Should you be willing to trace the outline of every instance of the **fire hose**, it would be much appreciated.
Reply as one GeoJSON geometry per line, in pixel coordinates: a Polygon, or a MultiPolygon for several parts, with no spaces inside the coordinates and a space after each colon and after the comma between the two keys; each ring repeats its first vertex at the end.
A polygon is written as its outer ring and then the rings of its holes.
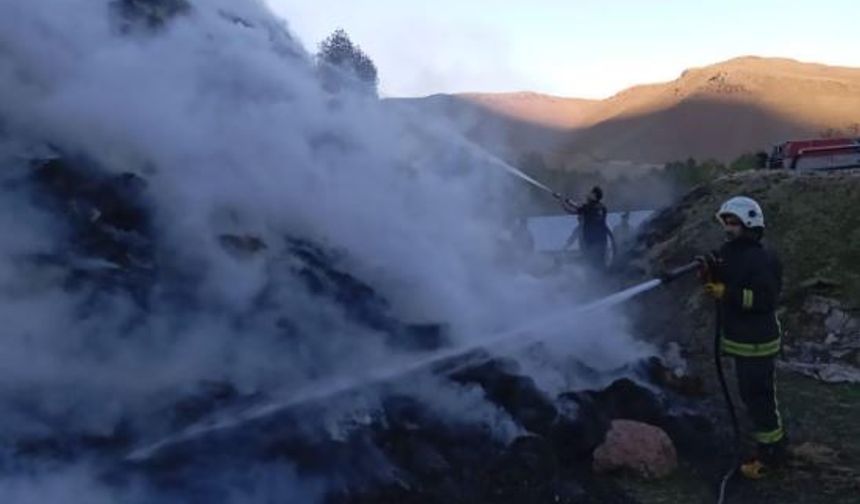
{"type": "MultiPolygon", "coordinates": [[[[716,300],[715,307],[714,358],[715,367],[722,392],[731,420],[735,444],[731,467],[723,476],[720,482],[717,504],[723,504],[725,501],[728,484],[737,469],[740,460],[741,442],[741,435],[735,406],[728,388],[722,363],[721,354],[722,310],[720,303],[716,300]]],[[[664,284],[668,283],[694,271],[699,271],[703,266],[702,260],[698,259],[688,264],[663,273],[660,277],[664,284]]]]}
{"type": "Polygon", "coordinates": [[[715,324],[714,347],[714,357],[717,374],[725,401],[729,412],[733,430],[735,445],[735,451],[730,469],[724,475],[720,484],[717,504],[722,504],[725,502],[727,486],[732,477],[737,469],[740,460],[741,442],[741,437],[739,425],[735,407],[728,389],[721,360],[721,347],[720,343],[722,328],[722,309],[718,300],[715,304],[715,324]]]}

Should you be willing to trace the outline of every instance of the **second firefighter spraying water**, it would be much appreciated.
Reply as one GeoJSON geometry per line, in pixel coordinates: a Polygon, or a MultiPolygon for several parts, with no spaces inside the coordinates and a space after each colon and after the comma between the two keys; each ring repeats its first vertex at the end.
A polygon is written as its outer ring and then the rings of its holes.
{"type": "Polygon", "coordinates": [[[569,248],[578,240],[586,263],[594,270],[602,270],[606,267],[607,259],[607,248],[611,234],[606,223],[607,211],[602,202],[603,192],[600,187],[596,186],[587,194],[585,203],[577,204],[567,198],[563,198],[559,195],[555,195],[560,201],[565,211],[578,216],[579,220],[579,225],[570,236],[565,244],[565,248],[569,248]]]}

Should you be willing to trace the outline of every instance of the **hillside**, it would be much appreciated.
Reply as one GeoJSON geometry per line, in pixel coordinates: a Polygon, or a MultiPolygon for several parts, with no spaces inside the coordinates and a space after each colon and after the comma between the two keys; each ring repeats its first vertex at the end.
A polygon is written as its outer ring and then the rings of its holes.
{"type": "Polygon", "coordinates": [[[459,95],[460,99],[483,108],[497,114],[537,125],[561,129],[577,128],[590,123],[590,119],[600,108],[602,101],[576,98],[570,98],[547,95],[531,92],[493,94],[471,93],[459,95]]]}
{"type": "MultiPolygon", "coordinates": [[[[839,333],[842,328],[829,328],[817,317],[797,317],[810,303],[826,300],[827,305],[841,308],[846,313],[857,312],[860,295],[860,263],[857,256],[857,245],[860,241],[860,214],[856,211],[860,200],[860,171],[850,171],[841,173],[796,175],[783,172],[759,172],[755,171],[722,178],[708,186],[702,186],[690,193],[677,204],[661,212],[642,230],[636,250],[626,263],[645,278],[664,268],[686,263],[697,254],[717,248],[721,242],[721,231],[712,214],[726,198],[739,194],[748,195],[761,203],[766,216],[766,241],[780,253],[785,270],[784,304],[786,325],[791,329],[789,343],[826,339],[828,333],[839,333]]],[[[680,295],[694,286],[687,282],[680,282],[663,291],[670,297],[687,299],[684,304],[668,303],[660,310],[645,310],[648,314],[663,313],[676,324],[678,320],[691,320],[687,313],[694,313],[701,325],[678,329],[678,333],[686,333],[702,353],[709,353],[709,306],[703,300],[680,295]]],[[[658,334],[665,329],[657,319],[651,319],[658,334]]],[[[658,303],[666,300],[654,299],[658,303]]]]}
{"type": "MultiPolygon", "coordinates": [[[[719,247],[722,233],[713,216],[720,203],[732,195],[742,194],[754,197],[762,204],[767,224],[765,240],[782,258],[785,283],[778,313],[783,327],[783,351],[778,360],[780,403],[796,454],[788,470],[762,485],[739,486],[729,502],[855,502],[860,479],[860,447],[856,419],[860,406],[860,265],[857,245],[860,241],[860,171],[827,174],[795,175],[783,173],[751,172],[723,178],[695,190],[646,224],[630,257],[625,258],[624,284],[633,284],[651,277],[659,271],[689,262],[694,255],[719,247]],[[799,453],[811,448],[829,455],[811,462],[799,453]]],[[[631,307],[637,326],[648,339],[661,344],[677,344],[694,373],[703,378],[713,398],[719,398],[713,361],[714,307],[692,275],[647,294],[631,307]]],[[[673,500],[642,500],[646,502],[706,502],[706,495],[673,500]]],[[[660,495],[677,491],[670,482],[654,491],[660,495]]],[[[724,366],[731,366],[731,359],[723,359],[724,366]]],[[[728,367],[729,380],[733,380],[732,367],[728,367]]],[[[721,423],[728,428],[727,417],[721,423]]]]}
{"type": "Polygon", "coordinates": [[[572,117],[584,122],[586,114],[584,110],[588,105],[580,109],[587,101],[571,100],[535,94],[518,94],[482,94],[452,95],[438,94],[423,98],[390,99],[383,101],[384,105],[417,113],[425,120],[432,119],[445,127],[453,126],[456,131],[464,135],[495,154],[514,159],[523,153],[533,151],[544,153],[555,152],[568,141],[570,130],[575,125],[570,123],[572,117]]]}
{"type": "Polygon", "coordinates": [[[689,157],[729,161],[746,152],[760,150],[787,138],[833,133],[860,134],[860,68],[836,67],[776,58],[742,57],[687,71],[671,82],[635,86],[604,100],[579,100],[524,93],[490,95],[482,94],[438,96],[418,101],[426,112],[436,111],[449,118],[475,139],[500,153],[511,156],[533,148],[572,169],[598,166],[612,159],[647,164],[658,164],[689,157]],[[543,143],[530,140],[542,130],[546,135],[543,143]],[[474,126],[485,123],[495,126],[481,129],[474,126]],[[515,143],[508,143],[505,139],[520,139],[515,143]],[[444,100],[447,106],[437,107],[444,100]]]}

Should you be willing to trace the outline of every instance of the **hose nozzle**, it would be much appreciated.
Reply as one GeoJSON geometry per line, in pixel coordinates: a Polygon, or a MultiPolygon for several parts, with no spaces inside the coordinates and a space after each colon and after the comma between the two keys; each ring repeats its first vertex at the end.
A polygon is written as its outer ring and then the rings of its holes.
{"type": "Polygon", "coordinates": [[[665,285],[689,273],[699,270],[701,267],[701,263],[698,259],[683,266],[662,272],[659,276],[660,279],[665,285]]]}

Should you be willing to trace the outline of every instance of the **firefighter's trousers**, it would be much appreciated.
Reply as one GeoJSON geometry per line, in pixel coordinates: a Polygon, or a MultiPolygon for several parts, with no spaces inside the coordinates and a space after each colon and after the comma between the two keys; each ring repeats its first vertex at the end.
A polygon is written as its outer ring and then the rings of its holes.
{"type": "Polygon", "coordinates": [[[785,435],[782,421],[778,408],[775,381],[775,356],[753,357],[734,356],[738,386],[741,398],[746,408],[754,428],[753,436],[759,445],[773,445],[782,441],[785,435]]]}

